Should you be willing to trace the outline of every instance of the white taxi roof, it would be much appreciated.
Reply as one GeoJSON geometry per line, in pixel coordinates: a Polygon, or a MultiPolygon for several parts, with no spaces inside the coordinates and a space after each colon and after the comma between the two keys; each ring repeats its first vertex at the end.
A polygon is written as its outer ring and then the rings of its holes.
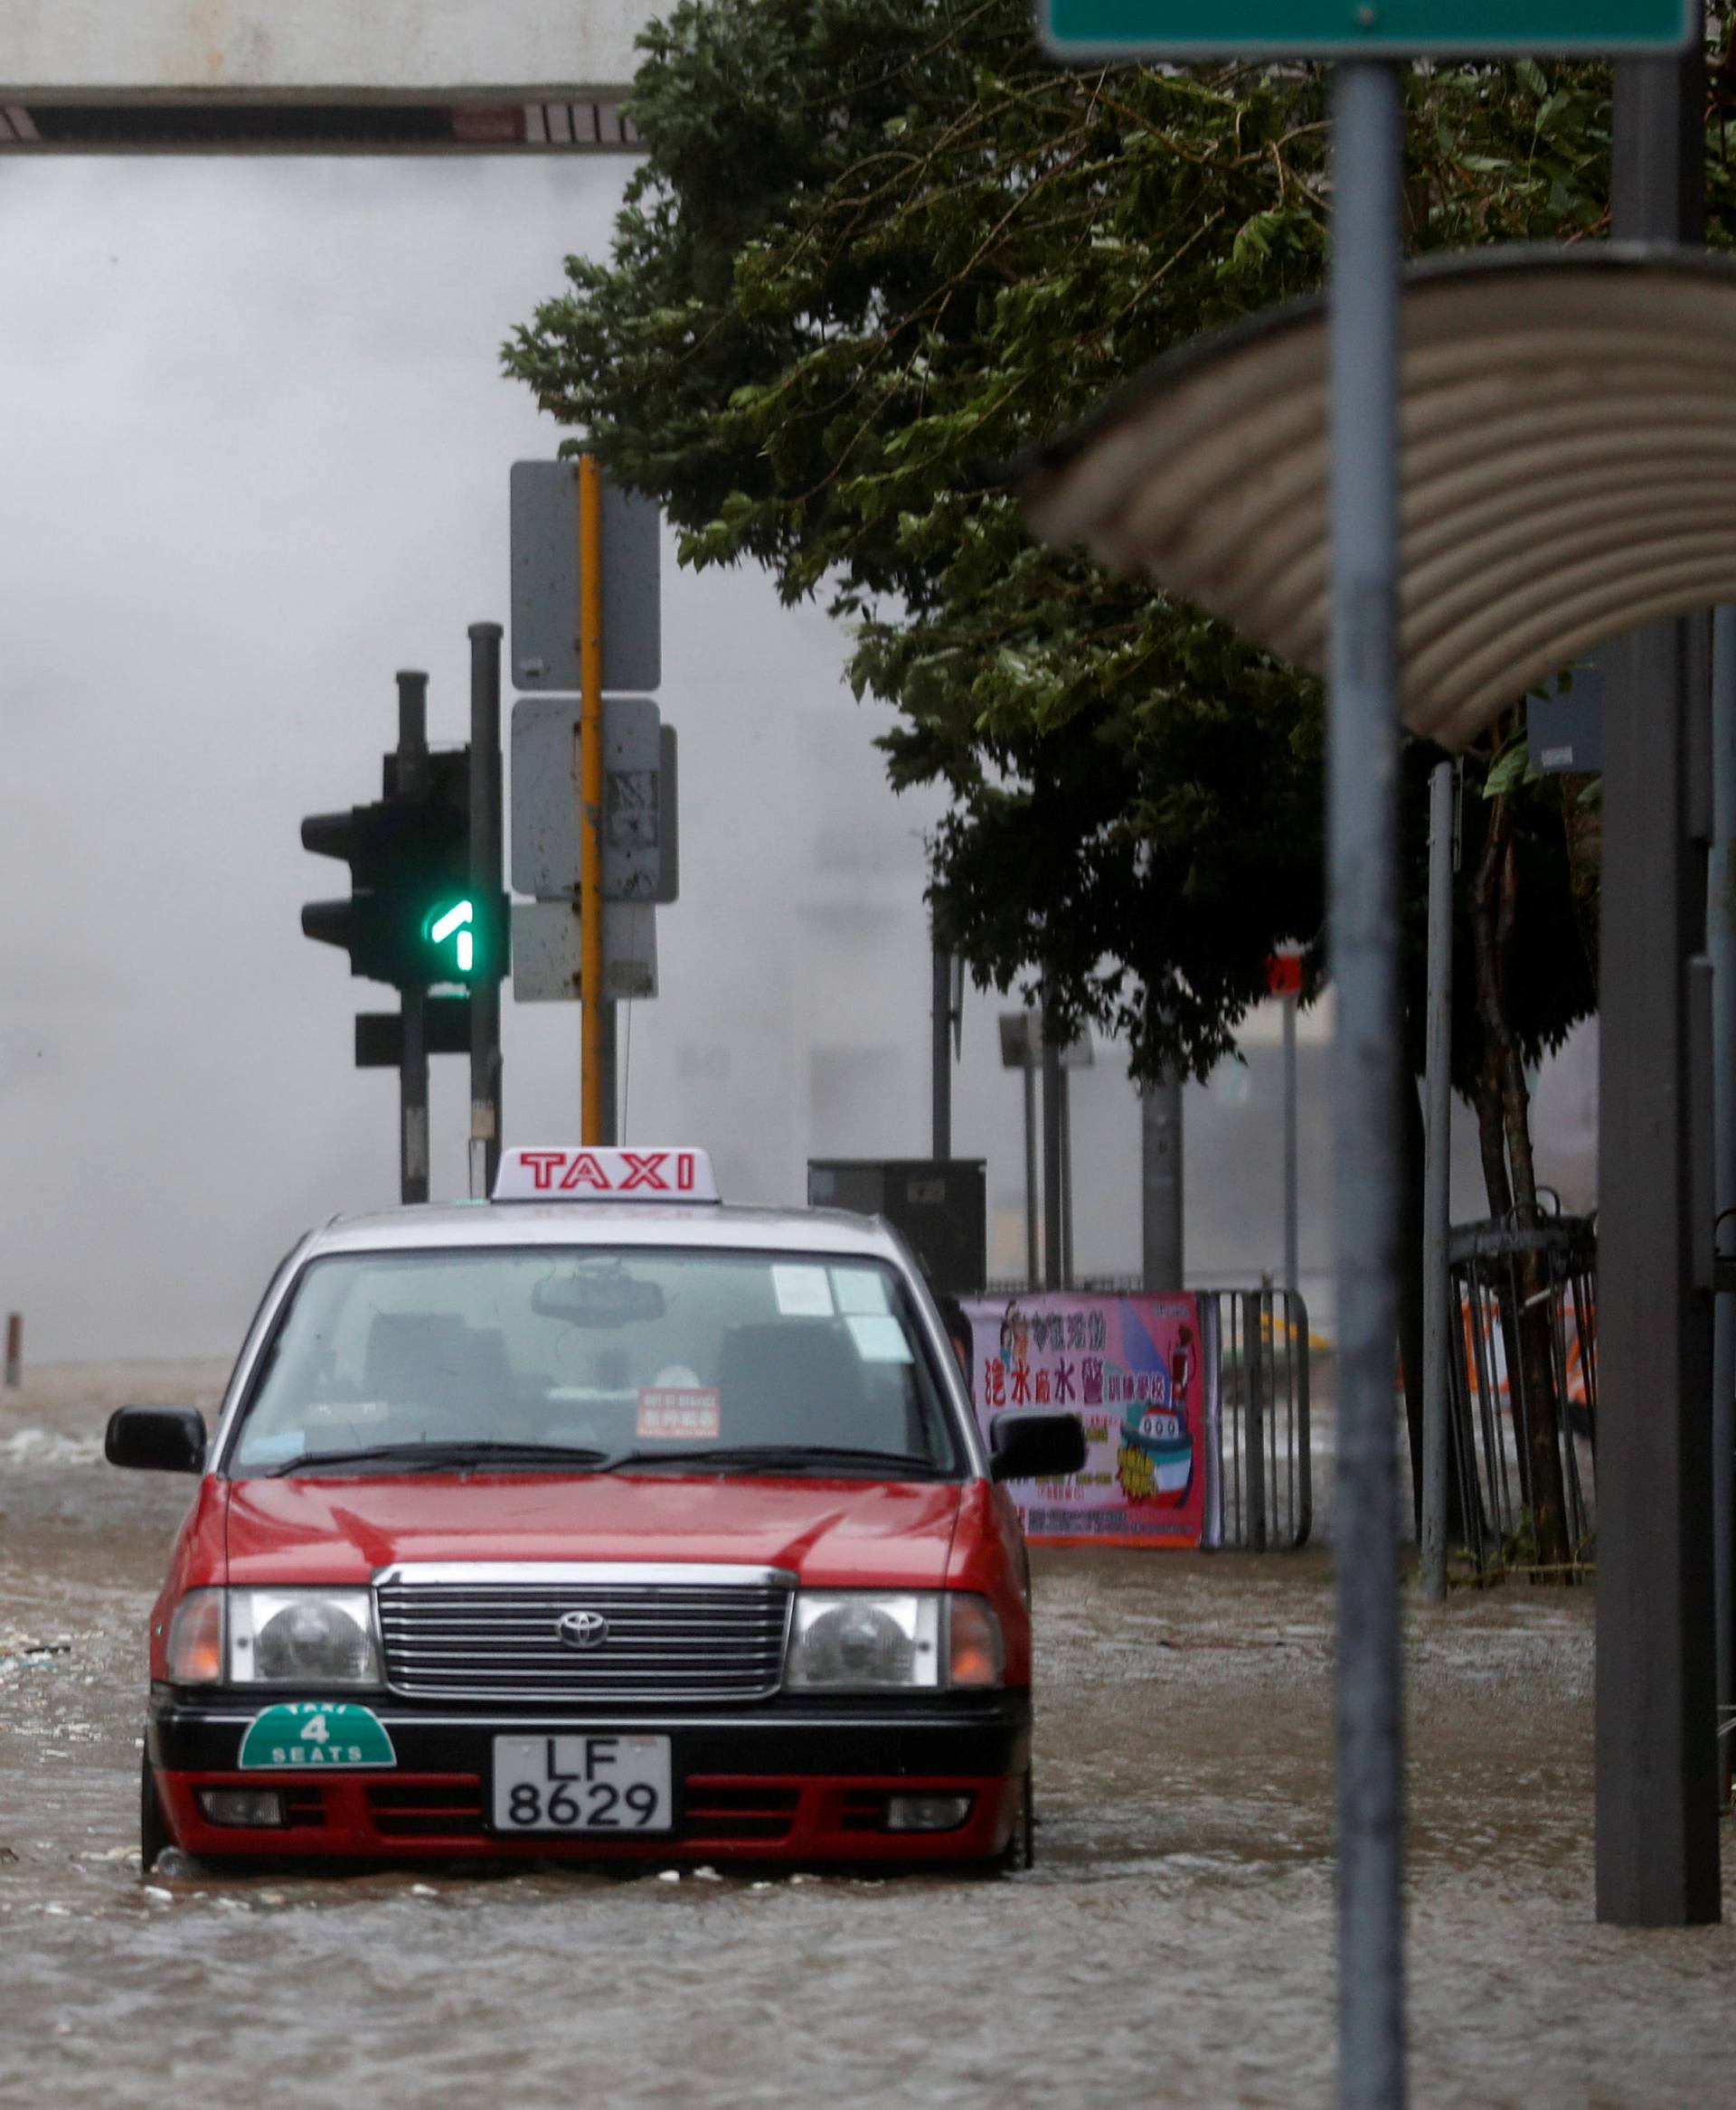
{"type": "Polygon", "coordinates": [[[633,1201],[584,1203],[478,1201],[415,1205],[372,1215],[338,1218],[307,1236],[302,1254],[372,1250],[531,1246],[634,1245],[871,1256],[907,1264],[908,1257],[891,1228],[882,1220],[833,1210],[787,1210],[743,1204],[633,1201]]]}
{"type": "Polygon", "coordinates": [[[628,1148],[520,1145],[504,1152],[491,1200],[409,1207],[363,1217],[336,1219],[305,1240],[300,1252],[602,1244],[818,1252],[906,1259],[897,1238],[882,1221],[834,1210],[791,1210],[722,1203],[707,1152],[690,1146],[628,1148]]]}

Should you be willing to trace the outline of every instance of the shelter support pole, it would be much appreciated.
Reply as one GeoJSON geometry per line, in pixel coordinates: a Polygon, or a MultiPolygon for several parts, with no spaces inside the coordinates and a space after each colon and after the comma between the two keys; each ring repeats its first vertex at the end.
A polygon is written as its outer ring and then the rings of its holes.
{"type": "Polygon", "coordinates": [[[1340,2102],[1349,2110],[1400,2110],[1405,2099],[1401,1884],[1401,1733],[1394,1356],[1398,1328],[1400,1019],[1397,877],[1400,306],[1402,96],[1396,66],[1357,61],[1337,68],[1334,110],[1335,212],[1329,278],[1331,611],[1328,690],[1329,961],[1338,997],[1334,1086],[1339,1407],[1335,1539],[1340,2102]]]}
{"type": "MultiPolygon", "coordinates": [[[[1736,1259],[1736,606],[1718,608],[1713,627],[1712,699],[1713,829],[1708,886],[1708,949],[1712,960],[1713,1010],[1713,1173],[1718,1257],[1736,1259]]],[[[1736,1719],[1736,1279],[1715,1293],[1712,1418],[1716,1710],[1720,1735],[1718,1780],[1720,1804],[1728,1802],[1736,1719]]]]}
{"type": "MultiPolygon", "coordinates": [[[[1720,1917],[1712,1505],[1712,1192],[1694,1179],[1695,1086],[1708,1078],[1711,1045],[1697,1046],[1693,961],[1703,945],[1706,892],[1696,805],[1710,789],[1709,679],[1700,646],[1704,623],[1662,623],[1628,636],[1609,655],[1605,710],[1600,1001],[1599,1322],[1599,1393],[1596,1874],[1598,1918],[1620,1925],[1668,1926],[1720,1917]]],[[[1702,230],[1703,61],[1698,46],[1684,59],[1624,61],[1616,67],[1613,231],[1618,239],[1696,240],[1702,230]]]]}
{"type": "Polygon", "coordinates": [[[1450,1323],[1449,1290],[1452,957],[1455,765],[1443,760],[1431,771],[1429,852],[1426,1041],[1426,1098],[1423,1249],[1423,1453],[1421,1578],[1424,1596],[1439,1601],[1447,1588],[1448,1409],[1448,1358],[1450,1323]]]}

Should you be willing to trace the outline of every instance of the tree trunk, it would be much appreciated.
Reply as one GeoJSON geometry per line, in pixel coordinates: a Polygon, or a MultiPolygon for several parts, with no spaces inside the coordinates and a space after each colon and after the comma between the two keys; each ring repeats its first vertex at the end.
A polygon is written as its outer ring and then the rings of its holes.
{"type": "MultiPolygon", "coordinates": [[[[1489,1202],[1498,1216],[1500,1196],[1510,1196],[1508,1220],[1519,1229],[1534,1230],[1540,1222],[1528,1119],[1529,1097],[1520,1052],[1505,1008],[1505,968],[1516,903],[1517,881],[1511,807],[1504,796],[1492,802],[1488,830],[1472,897],[1479,1022],[1484,1037],[1485,1066],[1477,1103],[1486,1181],[1495,1157],[1505,1161],[1489,1202]]],[[[1519,1255],[1503,1300],[1503,1323],[1512,1407],[1521,1458],[1522,1476],[1540,1564],[1564,1567],[1570,1559],[1561,1455],[1550,1306],[1552,1286],[1547,1261],[1540,1252],[1519,1255]]]]}
{"type": "Polygon", "coordinates": [[[1507,1221],[1512,1214],[1514,1203],[1505,1154],[1505,1126],[1499,1081],[1494,1066],[1486,1059],[1477,1083],[1475,1107],[1477,1120],[1480,1157],[1490,1217],[1496,1221],[1507,1221]]]}
{"type": "MultiPolygon", "coordinates": [[[[1489,1215],[1495,1223],[1507,1224],[1514,1220],[1513,1196],[1506,1166],[1503,1107],[1497,1070],[1486,1050],[1484,1064],[1477,1079],[1475,1103],[1478,1126],[1479,1148],[1489,1215]]],[[[1510,1393],[1522,1363],[1514,1297],[1505,1290],[1496,1296],[1497,1321],[1501,1331],[1502,1367],[1507,1374],[1510,1393]]],[[[1529,1457],[1523,1445],[1517,1452],[1522,1505],[1529,1510],[1531,1502],[1529,1457]]]]}

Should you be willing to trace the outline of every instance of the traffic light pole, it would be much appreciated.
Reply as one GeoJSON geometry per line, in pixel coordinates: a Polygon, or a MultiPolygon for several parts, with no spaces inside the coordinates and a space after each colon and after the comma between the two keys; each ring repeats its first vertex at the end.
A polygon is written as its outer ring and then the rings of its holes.
{"type": "MultiPolygon", "coordinates": [[[[425,1016],[426,991],[420,987],[406,987],[401,992],[402,1042],[400,1072],[401,1101],[401,1198],[405,1203],[427,1201],[429,1191],[429,1071],[425,1016]]],[[[399,694],[398,789],[401,796],[412,796],[425,791],[429,772],[426,730],[428,675],[423,672],[401,671],[396,677],[399,694]]]]}
{"type": "Polygon", "coordinates": [[[503,934],[495,927],[503,880],[503,818],[500,716],[500,655],[503,630],[498,623],[482,622],[470,625],[470,707],[469,878],[486,970],[470,987],[470,1095],[469,1190],[474,1198],[490,1193],[499,1162],[502,1129],[502,1062],[500,1041],[500,984],[496,970],[503,934]]]}

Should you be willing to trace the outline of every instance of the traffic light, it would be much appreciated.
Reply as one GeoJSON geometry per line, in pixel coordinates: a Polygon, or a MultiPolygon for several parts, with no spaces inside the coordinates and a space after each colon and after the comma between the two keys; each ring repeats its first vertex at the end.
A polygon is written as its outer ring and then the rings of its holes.
{"type": "Polygon", "coordinates": [[[300,826],[304,848],[347,862],[353,877],[350,899],[307,903],[300,918],[305,935],[348,952],[352,974],[405,988],[499,980],[506,970],[507,926],[505,899],[476,900],[470,879],[469,751],[467,747],[405,758],[395,752],[385,757],[382,799],[345,812],[307,816],[300,826]]]}

